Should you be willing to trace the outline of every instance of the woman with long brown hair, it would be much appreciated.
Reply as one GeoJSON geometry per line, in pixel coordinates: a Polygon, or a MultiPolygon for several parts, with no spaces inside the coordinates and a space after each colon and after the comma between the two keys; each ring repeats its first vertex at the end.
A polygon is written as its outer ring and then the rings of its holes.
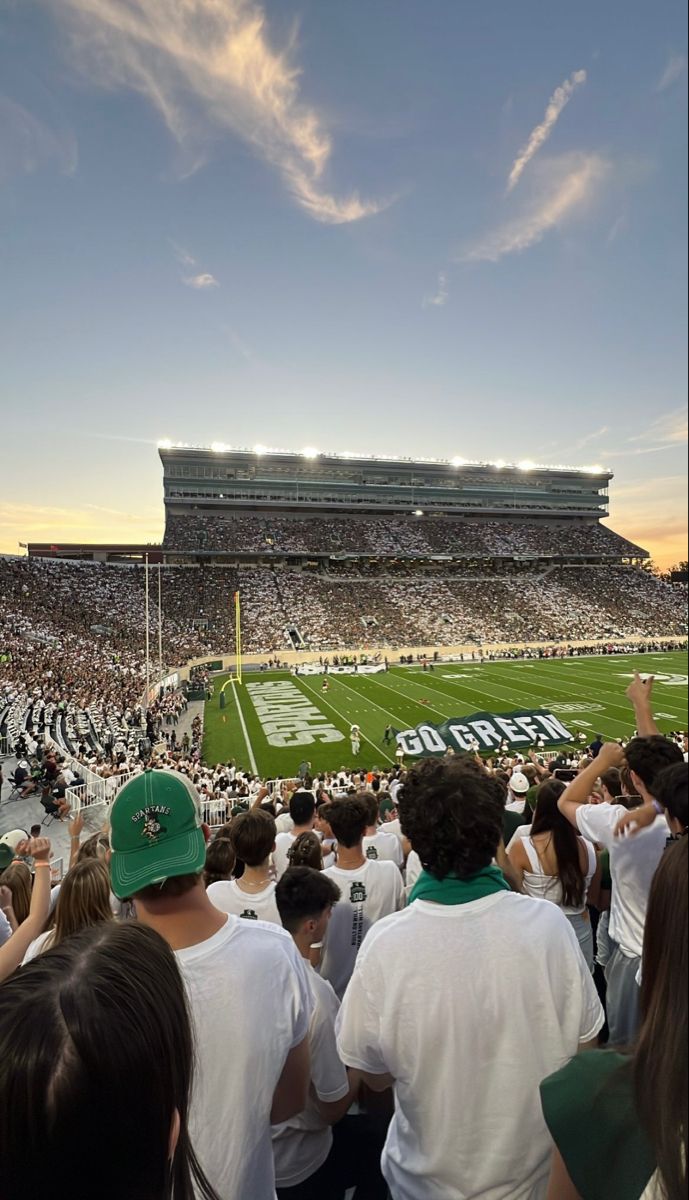
{"type": "Polygon", "coordinates": [[[509,858],[518,882],[525,894],[552,902],[560,907],[574,929],[590,970],[594,967],[593,933],[587,906],[588,892],[597,869],[597,860],[594,846],[579,835],[558,809],[558,800],[565,790],[565,785],[559,780],[549,780],[538,787],[532,825],[519,830],[510,847],[509,858]]]}
{"type": "Polygon", "coordinates": [[[604,1050],[582,1054],[541,1085],[544,1115],[556,1146],[547,1200],[687,1200],[687,1141],[689,1129],[688,1009],[689,873],[689,843],[686,836],[666,851],[652,883],[645,926],[641,993],[642,1027],[635,1047],[626,1055],[604,1050]]]}
{"type": "Polygon", "coordinates": [[[31,943],[24,957],[24,964],[49,948],[53,948],[72,935],[92,926],[115,920],[110,903],[110,879],[106,863],[98,858],[86,858],[76,863],[67,874],[62,882],[54,914],[54,922],[50,919],[48,928],[31,943]]]}

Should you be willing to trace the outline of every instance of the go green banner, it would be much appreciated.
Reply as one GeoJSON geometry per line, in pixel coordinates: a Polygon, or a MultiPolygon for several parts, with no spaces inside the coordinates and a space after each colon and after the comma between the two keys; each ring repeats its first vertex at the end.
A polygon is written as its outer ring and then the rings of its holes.
{"type": "Polygon", "coordinates": [[[448,719],[440,724],[423,723],[412,729],[395,732],[397,743],[406,757],[441,756],[451,749],[457,753],[496,751],[506,743],[510,750],[519,751],[534,746],[554,746],[573,741],[572,733],[553,714],[544,710],[517,710],[506,714],[498,715],[486,712],[480,712],[467,716],[448,719]]]}

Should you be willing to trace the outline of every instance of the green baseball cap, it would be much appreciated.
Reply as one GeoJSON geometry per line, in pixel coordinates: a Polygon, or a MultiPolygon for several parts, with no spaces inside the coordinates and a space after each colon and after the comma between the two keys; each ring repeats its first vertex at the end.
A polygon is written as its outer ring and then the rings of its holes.
{"type": "Polygon", "coordinates": [[[114,894],[121,899],[129,898],[145,888],[172,877],[200,872],[205,865],[206,845],[202,824],[198,793],[188,777],[170,771],[148,769],[125,784],[117,795],[110,814],[111,884],[114,894]]]}

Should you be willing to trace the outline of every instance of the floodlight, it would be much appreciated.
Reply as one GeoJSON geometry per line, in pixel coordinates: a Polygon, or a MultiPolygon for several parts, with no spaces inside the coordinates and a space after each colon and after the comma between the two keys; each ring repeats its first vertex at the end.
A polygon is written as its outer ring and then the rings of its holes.
{"type": "Polygon", "coordinates": [[[313,447],[307,447],[302,450],[302,454],[304,458],[310,459],[314,459],[318,457],[321,451],[313,447]]]}

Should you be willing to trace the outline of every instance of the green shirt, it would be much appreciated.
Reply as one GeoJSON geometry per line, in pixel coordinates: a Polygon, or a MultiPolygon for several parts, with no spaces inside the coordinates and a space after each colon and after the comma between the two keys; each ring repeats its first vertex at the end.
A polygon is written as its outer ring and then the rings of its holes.
{"type": "Polygon", "coordinates": [[[640,1125],[634,1101],[632,1059],[628,1056],[605,1050],[581,1052],[567,1066],[541,1083],[541,1098],[545,1120],[574,1185],[584,1200],[639,1200],[655,1171],[656,1165],[650,1145],[640,1125]]]}

